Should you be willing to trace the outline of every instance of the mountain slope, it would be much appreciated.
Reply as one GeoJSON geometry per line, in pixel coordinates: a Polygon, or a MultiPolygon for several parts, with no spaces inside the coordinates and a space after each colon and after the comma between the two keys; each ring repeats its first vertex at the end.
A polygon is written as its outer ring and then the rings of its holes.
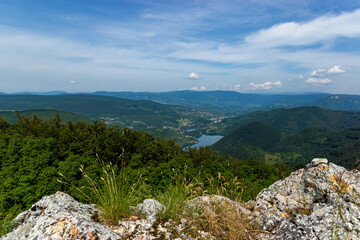
{"type": "Polygon", "coordinates": [[[308,128],[339,128],[360,127],[360,113],[347,111],[337,111],[322,109],[318,107],[296,107],[298,108],[286,109],[278,109],[270,111],[256,111],[236,117],[224,119],[221,123],[218,123],[212,131],[221,134],[225,135],[238,128],[252,122],[257,121],[267,124],[275,128],[283,130],[298,131],[308,128]]]}
{"type": "Polygon", "coordinates": [[[18,114],[21,116],[26,116],[31,118],[35,116],[44,120],[46,119],[53,118],[58,114],[59,114],[61,118],[63,123],[65,123],[69,121],[85,121],[89,122],[90,120],[87,118],[78,114],[72,113],[72,112],[53,110],[28,110],[26,111],[17,111],[19,112],[11,111],[4,111],[0,112],[0,118],[2,118],[6,120],[6,121],[10,123],[14,123],[18,121],[18,114]]]}
{"type": "Polygon", "coordinates": [[[0,95],[0,110],[21,110],[44,109],[52,109],[63,110],[77,113],[89,118],[103,120],[110,124],[118,124],[123,127],[133,127],[139,129],[144,129],[148,127],[168,127],[177,128],[190,126],[198,124],[202,124],[210,122],[208,119],[213,115],[207,112],[201,112],[178,106],[162,104],[150,101],[139,101],[110,97],[90,95],[64,95],[50,96],[28,95],[0,95]]]}
{"type": "Polygon", "coordinates": [[[228,154],[234,157],[241,159],[247,159],[251,157],[254,157],[258,159],[262,159],[264,150],[270,150],[277,146],[281,139],[281,132],[278,130],[272,127],[260,122],[254,122],[244,126],[243,126],[233,131],[227,135],[211,146],[212,149],[220,152],[224,154],[228,154]]]}

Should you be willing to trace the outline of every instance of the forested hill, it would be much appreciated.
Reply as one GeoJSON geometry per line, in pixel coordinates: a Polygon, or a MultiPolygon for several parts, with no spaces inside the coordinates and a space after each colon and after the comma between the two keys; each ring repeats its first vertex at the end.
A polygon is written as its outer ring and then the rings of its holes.
{"type": "Polygon", "coordinates": [[[299,108],[283,109],[278,109],[270,111],[256,111],[239,116],[225,119],[220,123],[216,124],[212,130],[214,132],[225,135],[228,134],[238,128],[253,122],[261,122],[278,129],[282,130],[299,131],[308,128],[328,128],[332,129],[347,128],[356,128],[360,127],[360,112],[344,111],[337,111],[322,109],[318,107],[297,107],[299,108]]]}
{"type": "Polygon", "coordinates": [[[336,111],[326,110],[315,107],[301,107],[292,109],[280,109],[268,112],[257,112],[251,113],[235,118],[230,118],[223,121],[217,131],[225,133],[225,137],[214,144],[211,148],[225,154],[241,159],[245,159],[251,156],[260,159],[274,163],[281,162],[290,165],[295,165],[299,163],[306,163],[310,159],[317,157],[324,157],[335,163],[348,168],[353,168],[357,158],[360,157],[358,150],[360,143],[360,113],[356,112],[336,111]]]}
{"type": "Polygon", "coordinates": [[[59,115],[62,120],[63,124],[69,121],[83,121],[90,122],[91,120],[83,116],[71,112],[54,110],[50,110],[44,109],[46,110],[37,110],[15,111],[0,111],[0,118],[4,118],[7,122],[12,123],[16,123],[19,119],[20,118],[25,116],[31,118],[35,116],[39,118],[44,119],[55,118],[57,114],[59,115]]]}
{"type": "Polygon", "coordinates": [[[73,112],[95,120],[103,120],[110,124],[117,124],[123,127],[131,127],[139,129],[145,129],[149,127],[155,127],[159,128],[168,127],[177,128],[199,124],[207,123],[212,115],[207,112],[194,110],[179,106],[163,104],[145,100],[132,100],[112,97],[89,95],[57,95],[51,96],[29,95],[0,95],[0,110],[17,110],[50,109],[63,110],[73,112]]]}

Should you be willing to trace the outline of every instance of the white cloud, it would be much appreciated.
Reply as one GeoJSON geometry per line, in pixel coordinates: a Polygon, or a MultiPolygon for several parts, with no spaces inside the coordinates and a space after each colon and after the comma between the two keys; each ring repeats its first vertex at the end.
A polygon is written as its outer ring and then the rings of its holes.
{"type": "Polygon", "coordinates": [[[205,86],[201,86],[199,87],[195,86],[193,87],[192,87],[188,90],[199,91],[205,91],[207,88],[205,86]]]}
{"type": "Polygon", "coordinates": [[[324,79],[318,78],[308,78],[305,82],[310,84],[318,86],[322,86],[326,84],[330,84],[332,81],[331,79],[327,78],[322,78],[324,79]]]}
{"type": "Polygon", "coordinates": [[[346,12],[339,15],[328,15],[320,17],[308,22],[302,23],[288,22],[275,25],[270,28],[261,30],[246,37],[245,41],[250,44],[263,47],[297,46],[303,46],[330,40],[339,37],[345,37],[352,38],[360,36],[360,9],[352,12],[346,12]]]}
{"type": "Polygon", "coordinates": [[[311,76],[321,76],[325,74],[326,72],[326,70],[324,69],[319,69],[317,70],[313,70],[310,75],[311,76]]]}
{"type": "Polygon", "coordinates": [[[74,84],[78,82],[74,80],[72,80],[68,82],[71,84],[74,84]]]}
{"type": "Polygon", "coordinates": [[[252,82],[248,85],[252,88],[251,89],[255,90],[260,89],[266,89],[264,90],[270,89],[274,87],[278,87],[282,86],[282,83],[280,81],[272,82],[268,81],[270,82],[260,83],[256,83],[252,82]]]}
{"type": "Polygon", "coordinates": [[[240,84],[236,84],[234,87],[235,90],[239,90],[241,86],[240,84]]]}
{"type": "Polygon", "coordinates": [[[304,77],[301,73],[298,77],[299,79],[303,79],[304,77]]]}
{"type": "Polygon", "coordinates": [[[331,68],[326,72],[329,74],[333,74],[344,73],[345,71],[340,68],[340,65],[335,65],[335,66],[331,68]]]}
{"type": "Polygon", "coordinates": [[[196,80],[200,78],[199,74],[194,72],[192,72],[189,74],[189,78],[191,79],[195,79],[196,80]]]}

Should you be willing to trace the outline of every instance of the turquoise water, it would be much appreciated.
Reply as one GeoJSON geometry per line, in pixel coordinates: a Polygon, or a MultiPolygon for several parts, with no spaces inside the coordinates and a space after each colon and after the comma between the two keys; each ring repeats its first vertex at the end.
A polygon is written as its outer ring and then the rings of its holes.
{"type": "Polygon", "coordinates": [[[224,136],[218,135],[204,135],[204,133],[201,137],[197,138],[198,142],[198,143],[191,146],[192,147],[209,146],[215,143],[223,137],[224,136]]]}

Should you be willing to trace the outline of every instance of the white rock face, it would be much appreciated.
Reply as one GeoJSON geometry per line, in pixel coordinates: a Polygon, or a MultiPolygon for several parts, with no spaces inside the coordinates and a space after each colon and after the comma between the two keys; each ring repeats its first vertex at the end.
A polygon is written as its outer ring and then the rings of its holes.
{"type": "Polygon", "coordinates": [[[265,230],[271,234],[263,234],[259,239],[319,239],[323,240],[338,239],[360,239],[360,173],[356,170],[352,171],[348,171],[344,168],[330,163],[329,165],[321,164],[306,169],[301,169],[291,174],[288,178],[276,182],[268,188],[261,191],[255,199],[246,203],[246,206],[251,212],[250,216],[265,230]]]}

